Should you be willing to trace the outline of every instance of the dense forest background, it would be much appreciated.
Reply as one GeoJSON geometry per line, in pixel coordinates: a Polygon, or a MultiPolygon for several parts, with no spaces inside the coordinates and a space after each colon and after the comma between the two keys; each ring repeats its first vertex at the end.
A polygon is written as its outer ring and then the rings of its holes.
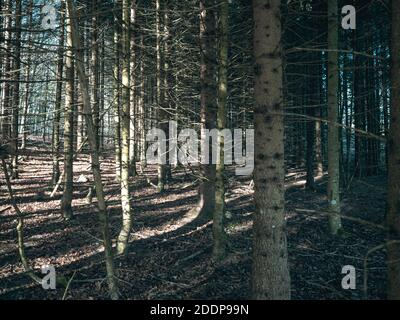
{"type": "MultiPolygon", "coordinates": [[[[185,1],[167,0],[0,0],[0,186],[0,299],[400,299],[400,60],[400,1],[364,0],[189,0],[185,1]],[[216,164],[185,165],[173,163],[170,147],[174,135],[168,122],[177,122],[179,131],[193,128],[202,138],[204,129],[218,129],[216,143],[222,151],[227,142],[223,129],[254,129],[254,172],[246,177],[235,174],[236,165],[224,164],[230,150],[218,153],[216,164]],[[166,132],[166,145],[165,163],[147,163],[147,150],[153,143],[146,134],[154,127],[166,132]],[[56,290],[42,288],[42,267],[51,265],[56,272],[56,290]],[[355,288],[344,288],[344,266],[350,266],[354,276],[355,288]],[[356,16],[342,12],[343,6],[353,5],[356,16]]],[[[243,146],[250,135],[242,133],[243,146]]]]}

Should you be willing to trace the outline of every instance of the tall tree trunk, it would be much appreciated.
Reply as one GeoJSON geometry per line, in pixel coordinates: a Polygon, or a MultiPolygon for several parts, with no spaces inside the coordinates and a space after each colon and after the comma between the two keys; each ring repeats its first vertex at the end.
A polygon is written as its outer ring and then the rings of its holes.
{"type": "Polygon", "coordinates": [[[254,174],[255,190],[254,196],[255,202],[255,208],[253,228],[253,257],[252,280],[252,298],[261,300],[290,299],[290,278],[288,266],[286,231],[286,223],[284,215],[285,200],[284,195],[284,149],[283,92],[282,88],[283,79],[281,41],[280,0],[253,0],[254,29],[255,89],[255,170],[254,174]]]}
{"type": "MultiPolygon", "coordinates": [[[[368,58],[366,68],[366,88],[367,92],[366,101],[366,131],[375,134],[379,134],[379,130],[377,133],[377,128],[375,114],[376,103],[375,102],[375,80],[374,82],[376,66],[374,66],[373,60],[368,58]]],[[[377,159],[377,143],[376,139],[368,139],[366,142],[366,175],[371,176],[376,175],[378,166],[377,159]]],[[[367,42],[367,47],[369,47],[370,42],[367,42]]]]}
{"type": "MultiPolygon", "coordinates": [[[[324,171],[323,165],[322,142],[322,122],[320,121],[316,121],[315,124],[315,142],[317,170],[317,176],[320,177],[323,175],[324,171]]],[[[323,100],[324,102],[321,92],[322,94],[322,85],[323,85],[320,80],[318,83],[317,92],[319,106],[317,110],[317,116],[322,119],[322,110],[323,100]]],[[[322,78],[322,74],[321,65],[319,68],[319,78],[321,79],[322,78]]],[[[322,54],[319,58],[319,59],[323,60],[323,58],[322,54]]]]}
{"type": "MultiPolygon", "coordinates": [[[[102,232],[105,255],[107,275],[108,284],[111,298],[114,300],[118,299],[119,295],[115,275],[112,248],[112,243],[109,228],[109,220],[104,195],[97,143],[95,133],[95,129],[90,98],[90,90],[83,63],[82,51],[78,50],[76,51],[77,57],[76,62],[78,78],[80,83],[81,92],[83,99],[83,105],[85,116],[89,143],[90,145],[92,161],[92,168],[94,180],[98,203],[99,218],[102,232]]],[[[75,9],[72,0],[66,0],[67,4],[67,13],[70,32],[71,36],[68,37],[72,47],[76,49],[81,48],[79,37],[77,33],[75,9]]]]}
{"type": "MultiPolygon", "coordinates": [[[[3,111],[2,109],[3,107],[3,83],[4,82],[0,83],[0,112],[2,115],[3,111]]],[[[4,53],[2,52],[0,52],[0,78],[3,78],[4,74],[3,73],[3,63],[4,53]]],[[[1,29],[5,28],[4,27],[4,18],[1,14],[0,17],[0,25],[1,29]]],[[[3,12],[3,8],[4,4],[3,5],[3,0],[0,0],[0,11],[3,12]]],[[[0,31],[0,36],[3,41],[4,41],[4,34],[3,30],[1,30],[0,31]]],[[[0,118],[0,120],[0,131],[1,133],[1,128],[2,122],[0,118]]]]}
{"type": "MultiPolygon", "coordinates": [[[[27,64],[25,68],[25,91],[24,104],[23,113],[21,119],[22,138],[21,145],[21,150],[26,150],[27,134],[27,115],[29,110],[30,98],[30,83],[31,57],[30,51],[27,58],[27,64]]],[[[28,22],[29,28],[32,28],[33,22],[33,0],[30,0],[28,10],[28,22]]],[[[29,33],[27,42],[28,44],[28,50],[32,50],[32,33],[29,33]]]]}
{"type": "Polygon", "coordinates": [[[94,127],[95,131],[98,149],[100,144],[100,129],[99,94],[99,61],[98,56],[99,56],[98,33],[98,17],[97,19],[98,1],[96,0],[92,0],[92,20],[91,43],[91,68],[92,90],[92,98],[94,127]]]}
{"type": "MultiPolygon", "coordinates": [[[[314,161],[315,139],[315,125],[313,120],[308,119],[306,125],[306,148],[307,146],[306,155],[306,188],[310,190],[314,190],[315,186],[314,175],[314,161]]],[[[309,101],[305,105],[305,111],[306,115],[312,117],[310,118],[315,118],[314,95],[314,89],[315,91],[314,82],[315,84],[313,68],[311,67],[306,67],[307,74],[309,75],[308,80],[304,83],[306,83],[306,101],[309,101]]],[[[314,55],[311,55],[311,59],[315,57],[314,55]]]]}
{"type": "Polygon", "coordinates": [[[145,151],[146,143],[145,134],[146,124],[145,120],[146,116],[144,107],[145,91],[144,65],[144,56],[145,58],[144,49],[144,37],[142,32],[140,38],[140,46],[141,50],[140,57],[140,86],[138,102],[138,130],[140,139],[139,140],[139,154],[141,169],[143,171],[146,164],[146,156],[145,151]]]}
{"type": "MultiPolygon", "coordinates": [[[[200,0],[200,41],[201,59],[200,64],[201,102],[201,142],[211,147],[210,141],[206,141],[205,130],[210,130],[215,129],[216,125],[217,99],[216,100],[217,93],[215,79],[214,81],[215,73],[216,56],[215,47],[215,40],[216,25],[214,11],[215,4],[213,0],[200,0]]],[[[199,212],[199,218],[204,219],[208,219],[212,218],[215,207],[215,183],[216,167],[211,162],[210,156],[208,155],[209,164],[202,164],[201,169],[203,177],[200,187],[200,199],[198,208],[199,212]]]]}
{"type": "MultiPolygon", "coordinates": [[[[73,214],[72,208],[73,188],[73,147],[74,143],[73,139],[74,115],[74,102],[75,80],[75,68],[73,55],[72,30],[71,23],[69,21],[66,25],[67,41],[67,49],[65,53],[65,75],[66,79],[65,92],[64,121],[64,183],[63,196],[61,202],[61,208],[64,219],[71,219],[73,214]]],[[[71,8],[69,8],[68,19],[70,21],[71,8]]]]}
{"type": "Polygon", "coordinates": [[[12,148],[12,159],[11,163],[12,175],[11,175],[13,179],[18,179],[19,174],[18,173],[19,134],[19,117],[20,95],[20,86],[21,52],[21,31],[22,9],[22,4],[21,0],[16,0],[15,5],[16,5],[15,26],[15,36],[13,40],[15,43],[14,61],[13,82],[13,90],[12,113],[12,131],[11,142],[12,148]]]}
{"type": "Polygon", "coordinates": [[[77,89],[76,114],[74,119],[75,125],[76,144],[78,149],[81,146],[84,140],[84,120],[82,98],[80,92],[80,85],[81,84],[77,83],[74,85],[78,88],[77,89]]]}
{"type": "Polygon", "coordinates": [[[392,63],[391,70],[392,92],[391,115],[391,123],[388,144],[388,197],[387,216],[388,238],[387,246],[388,260],[388,299],[395,300],[400,300],[400,22],[399,18],[400,14],[400,1],[392,1],[392,33],[391,37],[392,43],[392,63]]]}
{"type": "Polygon", "coordinates": [[[340,156],[339,131],[337,126],[339,109],[338,98],[338,84],[339,80],[338,67],[338,55],[337,51],[338,47],[338,5],[337,0],[330,0],[328,3],[328,64],[328,119],[329,123],[328,128],[328,190],[329,212],[330,210],[329,223],[331,234],[336,235],[341,228],[340,209],[340,180],[339,157],[340,156]]]}
{"type": "Polygon", "coordinates": [[[218,83],[218,100],[217,123],[217,127],[219,131],[218,142],[220,152],[216,167],[215,192],[215,207],[213,219],[213,236],[214,240],[213,255],[216,260],[219,260],[224,257],[226,248],[226,236],[224,227],[225,207],[225,170],[224,161],[225,157],[224,150],[225,141],[224,140],[223,131],[226,127],[226,112],[228,88],[227,65],[228,67],[228,49],[229,45],[228,38],[229,8],[229,4],[228,0],[220,0],[219,28],[219,48],[218,52],[219,58],[218,83]]]}
{"type": "MultiPolygon", "coordinates": [[[[389,131],[389,113],[390,105],[388,97],[388,89],[387,78],[385,77],[386,73],[385,71],[382,75],[382,85],[383,113],[383,118],[384,134],[386,138],[387,139],[388,139],[389,131]]],[[[384,148],[385,150],[385,164],[388,165],[388,144],[386,143],[384,148]]]]}
{"type": "Polygon", "coordinates": [[[113,90],[113,96],[114,118],[114,140],[115,156],[116,176],[116,180],[120,182],[121,176],[121,115],[120,104],[121,100],[120,91],[120,69],[119,65],[120,61],[120,47],[119,22],[118,13],[120,0],[115,0],[114,13],[114,38],[113,36],[115,56],[113,72],[114,73],[113,90]]]}
{"type": "Polygon", "coordinates": [[[54,187],[57,183],[60,177],[59,159],[60,155],[60,125],[61,111],[62,93],[63,75],[64,57],[63,53],[64,49],[64,31],[65,26],[63,13],[64,7],[61,10],[61,25],[59,42],[58,55],[57,78],[56,92],[55,105],[53,125],[52,144],[52,160],[53,158],[52,164],[53,168],[52,179],[52,184],[54,187]]]}
{"type": "Polygon", "coordinates": [[[130,39],[130,137],[129,141],[130,173],[131,177],[136,175],[136,154],[137,148],[136,148],[138,139],[136,139],[137,133],[137,113],[136,76],[136,0],[131,0],[130,17],[133,30],[130,39]]]}
{"type": "Polygon", "coordinates": [[[104,137],[106,124],[105,121],[105,35],[103,34],[101,38],[102,38],[101,47],[101,53],[100,74],[100,107],[99,105],[101,117],[100,122],[100,126],[101,130],[100,135],[100,143],[99,148],[100,152],[104,152],[104,142],[105,144],[104,137]]]}
{"type": "Polygon", "coordinates": [[[48,115],[47,113],[48,109],[48,105],[49,99],[48,101],[49,91],[49,71],[47,71],[46,74],[46,78],[44,92],[44,103],[41,103],[40,114],[41,112],[42,118],[41,124],[42,132],[42,141],[46,143],[47,131],[47,125],[48,115]]]}
{"type": "Polygon", "coordinates": [[[130,165],[129,148],[130,124],[130,40],[130,0],[123,0],[122,3],[122,81],[122,90],[121,113],[122,118],[121,133],[121,197],[122,219],[122,227],[118,236],[117,251],[118,254],[126,254],[127,250],[130,232],[132,224],[129,185],[129,169],[130,165]]]}
{"type": "MultiPolygon", "coordinates": [[[[354,73],[354,121],[355,129],[365,130],[365,124],[364,99],[365,93],[363,89],[364,85],[365,76],[364,72],[365,58],[358,55],[354,55],[353,62],[355,70],[354,73]]],[[[364,147],[363,137],[356,132],[355,133],[355,145],[354,160],[355,176],[360,177],[363,175],[365,163],[364,162],[364,156],[365,152],[364,147]]],[[[353,46],[355,51],[362,52],[365,46],[363,46],[361,41],[365,41],[361,38],[363,34],[359,27],[354,31],[353,46]]],[[[361,2],[356,5],[360,7],[366,5],[361,2]]],[[[359,14],[358,19],[361,18],[359,14]]]]}
{"type": "MultiPolygon", "coordinates": [[[[164,101],[165,101],[165,91],[163,87],[163,81],[164,76],[163,63],[162,37],[161,24],[161,19],[162,13],[160,4],[162,0],[156,0],[156,45],[157,67],[157,119],[159,127],[165,132],[166,127],[165,124],[166,117],[164,101]]],[[[159,153],[158,176],[158,191],[163,192],[165,188],[166,180],[166,164],[161,162],[163,155],[159,153]]],[[[165,10],[165,6],[163,9],[165,10]]]]}
{"type": "MultiPolygon", "coordinates": [[[[76,130],[76,142],[77,148],[81,148],[80,147],[84,140],[84,116],[82,96],[80,93],[81,92],[79,80],[78,82],[75,77],[74,82],[77,89],[77,105],[76,109],[77,111],[75,115],[74,120],[76,125],[74,129],[76,130]]],[[[82,48],[86,47],[87,43],[90,43],[87,35],[88,33],[86,25],[86,19],[84,19],[83,24],[83,28],[84,32],[81,33],[80,38],[82,42],[82,48]]],[[[87,60],[87,54],[83,55],[84,59],[83,63],[86,65],[87,60]]],[[[79,11],[77,14],[82,15],[79,11]]],[[[85,49],[85,53],[89,52],[85,49]]]]}
{"type": "Polygon", "coordinates": [[[167,149],[166,158],[166,162],[165,166],[164,179],[166,183],[172,179],[172,175],[170,159],[170,140],[171,138],[169,130],[169,120],[171,117],[170,113],[171,107],[171,87],[172,83],[170,67],[170,48],[171,44],[170,21],[170,14],[173,10],[171,7],[171,0],[165,0],[164,4],[163,39],[163,103],[162,107],[163,117],[162,128],[166,135],[166,151],[167,149]]]}

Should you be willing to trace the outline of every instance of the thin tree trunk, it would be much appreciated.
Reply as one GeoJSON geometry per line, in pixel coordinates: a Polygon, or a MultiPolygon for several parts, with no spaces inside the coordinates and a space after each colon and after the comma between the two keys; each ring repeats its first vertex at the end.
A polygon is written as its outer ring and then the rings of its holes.
{"type": "Polygon", "coordinates": [[[130,0],[123,0],[122,3],[122,81],[122,90],[121,113],[122,118],[121,133],[121,161],[122,165],[121,170],[121,197],[122,219],[122,226],[118,238],[117,249],[117,253],[121,255],[126,254],[128,245],[130,232],[132,224],[129,185],[129,169],[130,165],[129,148],[130,124],[130,40],[130,0]]]}
{"type": "MultiPolygon", "coordinates": [[[[25,87],[25,95],[23,112],[21,120],[22,136],[21,146],[21,150],[25,150],[27,141],[27,114],[29,110],[30,98],[30,83],[31,59],[31,55],[29,52],[27,59],[27,64],[25,68],[25,78],[26,82],[25,87]]],[[[28,22],[29,28],[32,28],[33,22],[33,13],[32,15],[33,7],[33,0],[30,0],[29,4],[28,13],[28,22]]],[[[32,46],[32,33],[29,33],[27,43],[28,41],[28,50],[31,50],[32,46]]]]}
{"type": "Polygon", "coordinates": [[[105,35],[103,34],[102,37],[101,50],[100,83],[100,112],[102,115],[100,122],[101,129],[100,138],[100,143],[99,147],[100,153],[104,151],[105,136],[104,138],[106,124],[105,121],[105,67],[105,35]]]}
{"type": "Polygon", "coordinates": [[[76,135],[76,144],[78,148],[82,143],[84,139],[84,122],[83,109],[82,98],[80,93],[80,84],[78,83],[74,83],[77,88],[77,92],[76,113],[74,121],[75,121],[76,127],[75,125],[76,135]]]}
{"type": "MultiPolygon", "coordinates": [[[[67,49],[65,55],[65,75],[66,79],[65,92],[64,121],[64,183],[63,196],[61,202],[61,208],[64,219],[71,219],[73,214],[72,208],[73,188],[73,147],[74,143],[73,139],[74,107],[75,69],[73,56],[71,23],[67,23],[66,27],[67,39],[67,49]]],[[[70,21],[70,15],[67,20],[70,21]]]]}
{"type": "Polygon", "coordinates": [[[48,109],[49,83],[49,73],[47,70],[46,74],[46,78],[44,92],[45,92],[44,97],[44,103],[41,104],[41,111],[42,119],[43,119],[41,123],[42,131],[42,141],[45,142],[46,142],[47,132],[47,125],[48,115],[47,113],[48,109]]]}
{"type": "MultiPolygon", "coordinates": [[[[85,138],[85,128],[84,117],[83,104],[80,86],[80,82],[76,80],[76,74],[74,79],[77,93],[76,111],[77,111],[74,117],[75,129],[74,127],[75,132],[74,136],[76,136],[76,143],[77,149],[81,145],[85,138]]],[[[86,19],[83,19],[83,30],[85,31],[80,34],[80,40],[82,44],[82,48],[86,48],[87,44],[90,43],[88,33],[87,23],[86,19]]],[[[87,63],[89,50],[85,50],[85,54],[83,56],[83,62],[85,66],[91,64],[87,63]]],[[[87,13],[77,12],[78,15],[86,14],[87,13]]]]}
{"type": "Polygon", "coordinates": [[[173,10],[171,7],[171,0],[164,0],[164,20],[163,27],[164,25],[163,46],[163,103],[162,107],[163,117],[162,129],[163,129],[166,135],[166,151],[167,149],[166,158],[166,162],[165,166],[164,179],[167,184],[172,178],[172,174],[170,160],[170,140],[171,138],[169,130],[169,124],[171,105],[171,85],[172,83],[170,65],[170,47],[171,43],[170,24],[170,14],[173,10]]]}
{"type": "MultiPolygon", "coordinates": [[[[383,113],[383,118],[384,134],[386,138],[388,137],[389,133],[389,112],[390,106],[388,96],[388,91],[387,78],[385,78],[385,73],[383,73],[382,78],[382,85],[383,113]]],[[[388,145],[386,142],[385,147],[385,164],[388,165],[388,145]]]]}
{"type": "Polygon", "coordinates": [[[228,88],[227,65],[228,67],[228,40],[229,4],[228,0],[221,0],[220,3],[219,28],[219,50],[218,93],[217,127],[219,131],[218,140],[219,150],[220,152],[216,167],[215,192],[215,207],[213,219],[213,235],[214,241],[213,252],[213,256],[216,260],[220,260],[225,256],[226,244],[226,236],[224,227],[225,207],[225,170],[224,161],[225,157],[224,150],[225,141],[224,140],[223,131],[226,127],[226,112],[228,88]]]}
{"type": "Polygon", "coordinates": [[[388,165],[388,197],[387,216],[388,238],[387,246],[388,260],[388,299],[395,300],[400,300],[400,57],[400,1],[392,1],[392,33],[391,37],[392,41],[392,63],[391,70],[392,92],[391,115],[391,124],[388,143],[388,152],[389,156],[388,165]]]}
{"type": "MultiPolygon", "coordinates": [[[[314,171],[314,161],[315,139],[315,125],[313,120],[307,120],[306,127],[306,144],[307,148],[306,153],[306,188],[310,190],[315,190],[314,171]]],[[[305,112],[307,116],[314,118],[315,116],[315,108],[313,105],[314,100],[313,99],[314,88],[313,84],[315,83],[313,69],[310,67],[306,67],[307,74],[309,75],[308,81],[306,81],[306,90],[305,92],[307,97],[305,101],[308,101],[305,106],[305,112]]],[[[311,57],[315,57],[312,54],[311,57]]]]}
{"type": "MultiPolygon", "coordinates": [[[[216,25],[214,12],[213,12],[215,4],[213,0],[200,0],[200,47],[201,51],[200,72],[201,94],[200,92],[201,114],[201,142],[211,147],[210,141],[206,141],[205,130],[210,130],[215,129],[216,125],[217,99],[216,100],[217,92],[214,78],[215,74],[215,64],[216,60],[215,45],[215,29],[216,25]]],[[[198,208],[199,212],[199,218],[206,220],[212,218],[215,207],[215,183],[216,167],[211,162],[209,155],[207,155],[210,164],[202,164],[201,169],[203,177],[199,191],[200,195],[200,199],[198,208]]]]}
{"type": "Polygon", "coordinates": [[[94,126],[96,138],[98,149],[100,144],[100,123],[99,100],[99,61],[98,57],[99,53],[98,38],[98,28],[97,15],[96,10],[98,10],[97,6],[98,4],[97,0],[92,0],[92,21],[91,44],[91,64],[92,94],[93,114],[94,126]]]}
{"type": "Polygon", "coordinates": [[[145,118],[146,116],[144,107],[145,91],[144,65],[144,37],[142,33],[140,36],[140,46],[141,50],[140,61],[140,86],[138,102],[138,129],[140,138],[139,145],[140,150],[139,154],[141,169],[143,171],[146,164],[146,159],[145,150],[146,144],[145,133],[146,125],[145,118]]]}
{"type": "Polygon", "coordinates": [[[18,171],[19,135],[19,117],[20,95],[20,84],[21,54],[21,31],[22,9],[22,4],[21,0],[16,0],[15,31],[15,37],[13,40],[15,43],[14,62],[13,81],[14,79],[13,88],[12,115],[12,131],[11,142],[12,148],[11,175],[13,179],[18,179],[19,174],[18,171]]]}
{"type": "Polygon", "coordinates": [[[121,176],[121,127],[120,96],[120,69],[119,65],[120,47],[119,24],[119,20],[117,14],[119,6],[119,0],[115,0],[114,17],[114,36],[113,40],[114,42],[115,58],[113,71],[114,75],[113,101],[114,113],[114,140],[115,156],[116,176],[116,180],[120,182],[121,176]]]}
{"type": "Polygon", "coordinates": [[[56,94],[54,116],[53,124],[52,145],[52,155],[53,163],[52,161],[53,168],[52,179],[52,183],[53,187],[56,185],[60,177],[60,169],[59,165],[60,151],[60,126],[62,94],[62,85],[63,83],[62,79],[63,75],[64,57],[64,35],[65,27],[63,11],[64,9],[63,7],[61,10],[61,25],[59,42],[58,55],[57,77],[56,94]]]}
{"type": "Polygon", "coordinates": [[[130,134],[129,145],[130,159],[130,175],[135,177],[136,173],[136,149],[138,139],[136,139],[137,133],[137,119],[136,86],[136,34],[135,30],[136,26],[136,0],[131,0],[130,17],[132,25],[134,29],[130,37],[130,134]]]}
{"type": "MultiPolygon", "coordinates": [[[[162,45],[161,38],[162,40],[161,27],[161,13],[160,0],[156,0],[156,45],[157,67],[157,119],[159,127],[165,132],[166,127],[165,122],[166,118],[164,100],[165,102],[165,91],[163,87],[162,88],[163,82],[164,73],[163,66],[163,58],[162,45]]],[[[163,158],[163,154],[159,154],[158,175],[158,191],[163,192],[165,188],[166,180],[166,168],[165,163],[162,163],[161,159],[163,158]]]]}
{"type": "Polygon", "coordinates": [[[330,215],[329,218],[330,233],[336,235],[341,228],[340,209],[340,174],[339,161],[340,153],[339,134],[338,127],[335,125],[338,121],[338,113],[339,109],[338,98],[338,84],[339,80],[338,71],[338,55],[337,51],[338,45],[338,5],[337,0],[330,0],[328,3],[328,64],[328,118],[329,122],[328,129],[328,172],[329,176],[328,181],[328,198],[330,215]]]}
{"type": "MultiPolygon", "coordinates": [[[[317,172],[317,176],[320,177],[324,174],[323,162],[322,145],[322,126],[321,121],[316,121],[315,124],[315,140],[316,156],[317,172]]],[[[318,86],[317,96],[319,97],[318,102],[321,105],[323,104],[323,101],[321,93],[322,91],[322,85],[319,81],[318,86]]],[[[318,109],[317,113],[317,117],[322,118],[322,107],[320,106],[318,109]]],[[[319,69],[319,78],[322,78],[322,74],[321,67],[319,69]]],[[[324,57],[321,57],[321,61],[322,59],[324,57]]]]}
{"type": "MultiPolygon", "coordinates": [[[[364,64],[364,59],[357,55],[354,55],[353,62],[355,70],[354,75],[354,115],[355,129],[365,130],[365,123],[364,118],[365,116],[363,108],[364,98],[363,86],[364,80],[365,75],[363,74],[364,64]]],[[[360,177],[363,175],[364,167],[364,145],[362,137],[355,132],[355,138],[354,136],[355,144],[354,164],[355,172],[355,176],[360,177]]],[[[357,28],[354,33],[353,45],[356,51],[360,51],[365,50],[361,44],[361,39],[358,39],[358,36],[362,35],[360,31],[357,28]]]]}
{"type": "MultiPolygon", "coordinates": [[[[3,83],[4,82],[0,83],[0,113],[3,114],[3,83]]],[[[3,62],[4,54],[2,50],[0,53],[0,78],[2,78],[4,77],[3,70],[3,62]]],[[[3,29],[4,27],[4,25],[3,20],[4,22],[4,18],[1,14],[0,17],[0,28],[3,29]]],[[[0,11],[3,12],[3,8],[4,4],[3,5],[3,0],[0,0],[0,11]]],[[[0,36],[3,40],[4,42],[4,34],[3,30],[0,30],[0,36]]],[[[2,120],[0,117],[0,131],[1,133],[2,120]]]]}

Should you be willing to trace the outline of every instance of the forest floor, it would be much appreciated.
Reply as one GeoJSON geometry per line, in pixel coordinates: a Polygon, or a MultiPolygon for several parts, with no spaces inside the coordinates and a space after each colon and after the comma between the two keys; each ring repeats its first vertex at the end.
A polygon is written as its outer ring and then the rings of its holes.
{"type": "MultiPolygon", "coordinates": [[[[191,173],[183,170],[173,170],[173,181],[162,195],[146,181],[145,175],[155,182],[156,169],[148,167],[144,175],[132,178],[132,203],[134,215],[134,224],[128,257],[116,259],[121,297],[127,299],[249,299],[251,260],[251,234],[253,206],[252,191],[249,179],[230,176],[227,196],[229,253],[225,261],[217,264],[211,260],[212,238],[211,223],[201,223],[196,220],[191,210],[197,202],[197,186],[191,173]]],[[[288,243],[293,299],[384,299],[386,283],[385,250],[381,248],[368,254],[370,250],[385,243],[385,232],[377,226],[383,223],[385,207],[385,178],[381,176],[361,180],[353,179],[351,185],[343,192],[342,213],[349,217],[369,221],[371,225],[347,219],[343,220],[344,232],[340,237],[331,237],[327,230],[327,216],[323,213],[326,207],[326,181],[324,177],[318,180],[315,192],[304,189],[304,173],[289,171],[287,176],[286,211],[288,226],[288,243]],[[357,290],[342,290],[342,267],[346,265],[354,265],[357,271],[357,290]],[[363,281],[367,275],[367,292],[365,296],[363,281]],[[367,257],[367,269],[363,266],[367,257]]],[[[31,266],[39,276],[42,265],[55,265],[57,275],[67,281],[74,275],[65,299],[107,299],[107,291],[103,256],[95,204],[88,204],[85,199],[91,180],[89,156],[81,155],[75,165],[74,182],[82,175],[89,177],[89,182],[75,182],[74,187],[74,219],[68,222],[62,221],[59,209],[62,189],[50,200],[51,156],[48,146],[35,144],[30,145],[21,163],[20,179],[12,183],[18,205],[25,216],[25,235],[26,253],[31,266]]],[[[9,203],[3,173],[0,177],[0,299],[62,299],[66,288],[59,284],[56,290],[46,290],[31,281],[25,273],[19,260],[16,242],[16,216],[9,203]]],[[[101,162],[113,237],[117,236],[120,225],[119,187],[114,178],[115,171],[112,157],[107,157],[101,162]]]]}

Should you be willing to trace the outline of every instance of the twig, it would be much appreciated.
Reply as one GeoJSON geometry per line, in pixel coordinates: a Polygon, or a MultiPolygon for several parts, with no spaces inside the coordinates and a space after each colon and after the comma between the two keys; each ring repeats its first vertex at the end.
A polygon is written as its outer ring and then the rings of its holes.
{"type": "Polygon", "coordinates": [[[368,54],[364,52],[360,52],[352,50],[334,49],[328,49],[324,48],[320,49],[316,48],[309,48],[293,47],[295,48],[288,49],[285,53],[290,53],[298,51],[306,51],[325,52],[333,52],[350,53],[354,55],[364,56],[365,57],[379,60],[383,60],[385,61],[388,59],[384,57],[371,54],[368,54]]]}
{"type": "Polygon", "coordinates": [[[146,180],[149,185],[155,188],[158,188],[158,186],[153,183],[152,182],[149,177],[146,177],[146,180]]]}
{"type": "Polygon", "coordinates": [[[72,276],[69,280],[68,282],[62,298],[62,300],[65,300],[69,289],[73,279],[75,276],[77,271],[75,271],[72,276]]]}
{"type": "Polygon", "coordinates": [[[313,121],[317,121],[322,122],[327,124],[331,124],[337,127],[345,129],[350,131],[354,131],[356,134],[380,141],[385,143],[388,141],[387,140],[384,136],[380,136],[369,132],[364,130],[359,129],[336,122],[332,122],[326,119],[311,116],[297,113],[289,112],[285,112],[281,113],[272,113],[275,115],[287,116],[291,116],[303,118],[308,119],[313,121]]]}
{"type": "Polygon", "coordinates": [[[0,214],[1,214],[6,211],[12,208],[13,207],[10,207],[0,210],[0,214]]]}
{"type": "MultiPolygon", "coordinates": [[[[355,222],[366,225],[383,230],[386,230],[386,227],[384,225],[378,224],[373,223],[363,219],[352,217],[341,214],[337,214],[337,216],[341,217],[343,219],[355,222]]],[[[313,213],[323,215],[325,216],[330,214],[327,212],[312,210],[302,209],[299,208],[294,210],[300,213],[313,213]]]]}
{"type": "Polygon", "coordinates": [[[198,256],[207,250],[210,246],[207,246],[207,247],[190,255],[189,256],[177,261],[175,264],[175,266],[181,263],[192,259],[198,256]]]}

